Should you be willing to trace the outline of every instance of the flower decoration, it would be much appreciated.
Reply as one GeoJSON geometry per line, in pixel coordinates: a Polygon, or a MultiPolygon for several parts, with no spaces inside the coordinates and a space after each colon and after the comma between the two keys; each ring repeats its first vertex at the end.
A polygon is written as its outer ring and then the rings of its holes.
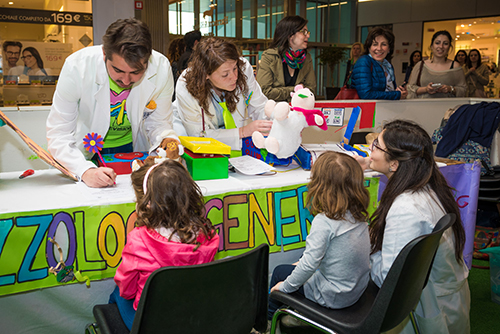
{"type": "Polygon", "coordinates": [[[84,148],[88,151],[92,153],[97,153],[104,167],[108,167],[107,166],[102,157],[100,151],[103,147],[104,142],[101,136],[96,133],[88,133],[84,138],[83,140],[84,144],[84,148]]]}
{"type": "Polygon", "coordinates": [[[84,148],[88,151],[92,153],[97,153],[103,148],[103,144],[104,142],[101,136],[96,133],[88,133],[83,140],[84,144],[84,148]]]}

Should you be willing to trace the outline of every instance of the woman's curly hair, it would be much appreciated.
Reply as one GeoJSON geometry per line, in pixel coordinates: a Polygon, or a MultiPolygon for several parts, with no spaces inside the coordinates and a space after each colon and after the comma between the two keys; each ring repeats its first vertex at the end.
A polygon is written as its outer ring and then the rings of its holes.
{"type": "Polygon", "coordinates": [[[237,48],[232,42],[218,38],[213,37],[200,40],[191,56],[185,76],[187,91],[196,99],[207,115],[214,116],[209,113],[210,90],[215,87],[207,77],[215,72],[221,65],[228,61],[232,60],[237,62],[238,70],[238,78],[236,84],[236,88],[232,91],[224,91],[226,104],[230,112],[234,112],[239,101],[238,94],[248,92],[247,78],[244,72],[244,63],[237,48]]]}

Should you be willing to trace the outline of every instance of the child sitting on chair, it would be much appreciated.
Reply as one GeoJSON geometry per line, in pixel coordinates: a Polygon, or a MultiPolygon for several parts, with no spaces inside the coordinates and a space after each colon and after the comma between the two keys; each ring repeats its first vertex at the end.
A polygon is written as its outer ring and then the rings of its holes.
{"type": "MultiPolygon", "coordinates": [[[[300,260],[295,265],[280,265],[274,269],[270,285],[272,291],[278,290],[286,293],[299,292],[309,299],[325,307],[334,309],[347,307],[355,303],[365,291],[370,278],[370,242],[367,223],[369,194],[364,185],[364,174],[357,161],[346,154],[327,151],[321,155],[312,167],[311,180],[308,186],[307,202],[310,212],[316,215],[311,225],[310,233],[307,237],[305,250],[300,260]]],[[[269,297],[268,320],[272,319],[274,312],[283,304],[269,297]]]]}
{"type": "Polygon", "coordinates": [[[127,235],[127,242],[122,253],[122,261],[117,269],[114,279],[117,285],[110,297],[110,303],[116,303],[127,327],[131,329],[143,288],[150,274],[161,267],[202,264],[212,261],[217,251],[219,244],[219,238],[210,222],[205,216],[203,196],[199,187],[193,180],[186,169],[178,162],[171,160],[167,160],[159,164],[145,165],[132,173],[131,177],[137,200],[136,208],[137,214],[136,227],[127,235]]]}

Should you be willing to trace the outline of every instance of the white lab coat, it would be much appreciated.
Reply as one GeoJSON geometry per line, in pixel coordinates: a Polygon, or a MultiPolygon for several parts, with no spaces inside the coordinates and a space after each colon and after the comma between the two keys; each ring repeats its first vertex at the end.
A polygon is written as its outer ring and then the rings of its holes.
{"type": "MultiPolygon", "coordinates": [[[[465,264],[458,264],[455,258],[454,241],[454,236],[451,226],[443,235],[436,255],[428,282],[423,291],[416,309],[416,317],[422,333],[470,333],[469,313],[470,309],[470,293],[467,279],[469,271],[465,264]]],[[[376,285],[381,286],[392,264],[402,248],[410,241],[421,235],[431,233],[437,222],[445,213],[434,192],[430,189],[430,193],[423,191],[416,193],[406,192],[397,197],[390,209],[387,216],[383,240],[382,250],[372,255],[371,260],[371,276],[376,285]]],[[[394,333],[414,333],[408,317],[402,324],[389,332],[394,333]]]]}
{"type": "MultiPolygon", "coordinates": [[[[61,71],[47,122],[47,135],[49,151],[57,160],[80,178],[86,170],[95,166],[92,162],[85,160],[93,156],[83,148],[83,139],[86,134],[93,132],[105,137],[110,125],[110,94],[109,77],[104,63],[102,46],[94,46],[85,48],[74,53],[67,58],[61,71]]],[[[135,83],[126,102],[126,109],[132,129],[134,151],[151,151],[157,148],[163,138],[170,137],[176,137],[172,127],[172,96],[174,88],[171,67],[167,58],[154,50],[148,62],[148,68],[140,81],[135,83]],[[145,107],[153,100],[156,104],[156,109],[149,109],[145,107]]]]}
{"type": "MultiPolygon", "coordinates": [[[[238,128],[244,126],[245,108],[245,101],[251,91],[254,91],[248,106],[248,116],[253,120],[264,119],[265,115],[264,110],[264,106],[268,100],[262,92],[261,88],[254,76],[251,64],[246,59],[240,58],[245,64],[244,73],[247,79],[248,93],[243,94],[239,93],[239,100],[236,111],[232,113],[237,129],[219,129],[215,106],[210,100],[209,105],[209,112],[212,116],[204,114],[206,137],[214,138],[230,146],[234,150],[241,150],[242,145],[242,141],[239,137],[239,132],[238,128]]],[[[174,103],[176,121],[177,125],[182,124],[188,136],[192,136],[199,137],[203,129],[201,107],[198,102],[188,91],[186,85],[185,75],[189,68],[180,75],[176,87],[176,100],[174,103]]],[[[178,130],[179,133],[183,130],[178,130]]]]}

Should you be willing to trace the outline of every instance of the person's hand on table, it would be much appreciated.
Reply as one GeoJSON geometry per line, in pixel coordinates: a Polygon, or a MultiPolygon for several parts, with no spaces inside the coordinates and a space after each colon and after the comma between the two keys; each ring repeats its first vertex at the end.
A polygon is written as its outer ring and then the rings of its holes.
{"type": "Polygon", "coordinates": [[[82,176],[82,181],[88,186],[94,188],[100,188],[115,185],[116,175],[115,171],[111,168],[107,167],[100,167],[98,168],[91,168],[84,172],[82,176]]]}
{"type": "Polygon", "coordinates": [[[279,287],[283,282],[284,281],[279,281],[281,282],[278,282],[275,286],[271,288],[271,292],[275,291],[279,291],[279,287]]]}
{"type": "Polygon", "coordinates": [[[254,121],[249,124],[245,126],[240,128],[240,137],[243,138],[247,137],[252,136],[253,132],[258,131],[265,135],[266,135],[270,132],[272,125],[273,122],[268,120],[256,120],[258,121],[254,121]]]}

